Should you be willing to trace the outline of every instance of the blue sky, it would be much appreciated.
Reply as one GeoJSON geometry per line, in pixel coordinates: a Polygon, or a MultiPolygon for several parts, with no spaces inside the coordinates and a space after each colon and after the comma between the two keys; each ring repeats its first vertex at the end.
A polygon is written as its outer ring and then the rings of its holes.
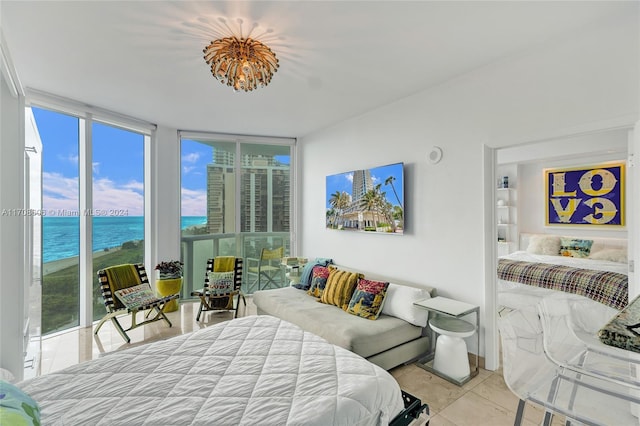
{"type": "Polygon", "coordinates": [[[190,140],[183,140],[181,150],[181,194],[181,211],[183,216],[206,216],[206,165],[212,162],[213,154],[213,149],[211,146],[198,142],[190,140]]]}
{"type": "MultiPolygon", "coordinates": [[[[99,123],[94,123],[92,128],[93,136],[93,209],[125,209],[130,217],[143,215],[144,204],[143,191],[144,148],[142,135],[112,127],[99,123]]],[[[60,210],[78,211],[79,180],[78,178],[79,168],[78,118],[34,107],[32,108],[43,146],[43,208],[47,210],[60,210]]]]}
{"type": "MultiPolygon", "coordinates": [[[[144,137],[140,134],[120,129],[99,123],[93,123],[93,209],[125,209],[129,216],[142,216],[144,209],[144,137]]],[[[43,208],[49,211],[65,210],[70,211],[78,211],[79,179],[79,141],[78,118],[44,109],[32,107],[43,146],[43,208]]],[[[201,142],[183,139],[181,149],[181,216],[206,216],[206,165],[212,162],[213,147],[201,142]]],[[[281,163],[289,164],[289,155],[275,156],[281,163]]]]}
{"type": "MultiPolygon", "coordinates": [[[[94,209],[126,209],[130,216],[142,216],[144,208],[144,137],[139,134],[112,127],[99,123],[93,123],[93,155],[94,209]]],[[[78,171],[79,143],[78,118],[44,109],[33,108],[33,111],[43,145],[43,208],[49,211],[65,210],[78,212],[78,200],[79,188],[78,171]]],[[[206,164],[211,161],[212,148],[203,144],[187,141],[183,144],[182,165],[183,198],[182,215],[204,216],[206,211],[206,164]]]]}
{"type": "MultiPolygon", "coordinates": [[[[397,163],[370,169],[373,185],[382,184],[381,188],[381,192],[385,192],[387,201],[394,205],[399,204],[390,185],[385,185],[384,181],[391,176],[395,177],[394,186],[400,202],[404,204],[403,195],[404,197],[403,182],[403,163],[397,163]]],[[[326,177],[326,208],[329,209],[331,208],[329,201],[331,195],[337,191],[343,191],[352,195],[353,171],[332,175],[326,177]]]]}

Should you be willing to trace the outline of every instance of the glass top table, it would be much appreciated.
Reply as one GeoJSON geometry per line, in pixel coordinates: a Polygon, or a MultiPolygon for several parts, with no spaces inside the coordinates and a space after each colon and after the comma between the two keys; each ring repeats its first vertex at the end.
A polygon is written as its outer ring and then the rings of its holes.
{"type": "Polygon", "coordinates": [[[413,302],[415,306],[434,312],[438,316],[431,320],[436,326],[439,324],[454,332],[466,333],[475,330],[477,344],[475,358],[475,368],[471,371],[469,375],[460,380],[448,376],[433,368],[433,362],[435,354],[435,345],[437,336],[437,332],[431,327],[431,352],[417,362],[417,364],[424,369],[433,373],[457,385],[461,385],[469,381],[479,373],[480,327],[479,306],[440,296],[438,296],[413,302]],[[462,319],[462,318],[475,313],[475,324],[472,324],[462,319]]]}

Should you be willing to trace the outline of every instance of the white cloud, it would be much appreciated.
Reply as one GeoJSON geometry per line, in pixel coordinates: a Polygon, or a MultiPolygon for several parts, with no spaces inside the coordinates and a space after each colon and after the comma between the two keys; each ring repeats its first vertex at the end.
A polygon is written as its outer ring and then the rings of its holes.
{"type": "Polygon", "coordinates": [[[94,162],[93,161],[92,166],[93,173],[98,174],[100,173],[100,163],[98,162],[94,162]]]}
{"type": "Polygon", "coordinates": [[[192,190],[183,187],[181,190],[181,216],[206,216],[207,197],[205,190],[192,190]]]}
{"type": "Polygon", "coordinates": [[[79,191],[79,185],[78,178],[69,178],[57,173],[43,172],[43,208],[47,210],[60,210],[77,211],[79,207],[79,201],[78,197],[79,191]]]}
{"type": "Polygon", "coordinates": [[[193,170],[196,169],[196,166],[183,166],[183,171],[186,175],[187,174],[193,170]]]}
{"type": "Polygon", "coordinates": [[[143,182],[133,180],[123,185],[123,188],[129,189],[142,193],[144,192],[144,186],[143,182]]]}
{"type": "MultiPolygon", "coordinates": [[[[119,210],[130,216],[139,216],[143,215],[144,202],[142,182],[132,181],[120,186],[107,178],[94,179],[93,198],[93,209],[110,210],[119,210]]],[[[79,182],[77,177],[72,178],[66,177],[58,173],[43,172],[43,208],[53,212],[60,210],[79,211],[79,182]]]]}
{"type": "MultiPolygon", "coordinates": [[[[93,208],[103,210],[121,210],[126,211],[128,216],[142,216],[144,205],[144,183],[137,181],[131,181],[124,184],[118,184],[107,178],[94,179],[93,198],[93,208]]],[[[43,172],[43,208],[50,211],[66,210],[75,212],[79,210],[79,182],[77,177],[73,178],[66,177],[58,173],[43,172]]],[[[193,190],[182,187],[181,196],[182,216],[206,216],[207,197],[206,190],[193,190]]]]}
{"type": "Polygon", "coordinates": [[[67,162],[76,165],[80,164],[79,163],[79,156],[75,154],[70,154],[66,155],[58,154],[57,157],[61,162],[67,162]]]}
{"type": "Polygon", "coordinates": [[[127,211],[126,216],[142,216],[144,207],[144,197],[142,191],[143,185],[141,182],[131,181],[123,185],[118,185],[107,178],[94,180],[93,197],[93,208],[103,210],[120,210],[127,211]]]}
{"type": "Polygon", "coordinates": [[[351,183],[353,183],[353,173],[347,173],[349,174],[345,174],[345,178],[351,183]]]}
{"type": "Polygon", "coordinates": [[[182,162],[185,163],[195,163],[199,160],[200,156],[200,153],[194,152],[193,152],[186,155],[182,156],[182,162]]]}

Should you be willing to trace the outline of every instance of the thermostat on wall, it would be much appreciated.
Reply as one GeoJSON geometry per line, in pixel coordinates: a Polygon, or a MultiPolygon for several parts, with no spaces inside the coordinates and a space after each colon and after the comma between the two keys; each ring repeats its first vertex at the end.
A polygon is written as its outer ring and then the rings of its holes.
{"type": "Polygon", "coordinates": [[[433,146],[431,150],[428,155],[428,159],[430,163],[435,164],[439,162],[442,158],[443,153],[441,148],[437,146],[433,146]]]}

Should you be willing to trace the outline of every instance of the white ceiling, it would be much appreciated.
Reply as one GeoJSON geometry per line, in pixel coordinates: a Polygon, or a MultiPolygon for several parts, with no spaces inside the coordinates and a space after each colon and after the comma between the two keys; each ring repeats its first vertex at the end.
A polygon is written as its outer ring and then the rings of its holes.
{"type": "Polygon", "coordinates": [[[439,84],[499,60],[600,25],[612,25],[617,17],[638,12],[638,2],[585,1],[548,2],[544,1],[440,1],[274,1],[174,1],[133,1],[37,2],[0,0],[0,23],[22,85],[177,129],[275,136],[301,136],[439,84]],[[279,58],[280,67],[269,86],[250,93],[236,93],[213,78],[202,56],[202,49],[213,39],[233,34],[245,35],[253,28],[251,35],[269,45],[279,58]]]}

